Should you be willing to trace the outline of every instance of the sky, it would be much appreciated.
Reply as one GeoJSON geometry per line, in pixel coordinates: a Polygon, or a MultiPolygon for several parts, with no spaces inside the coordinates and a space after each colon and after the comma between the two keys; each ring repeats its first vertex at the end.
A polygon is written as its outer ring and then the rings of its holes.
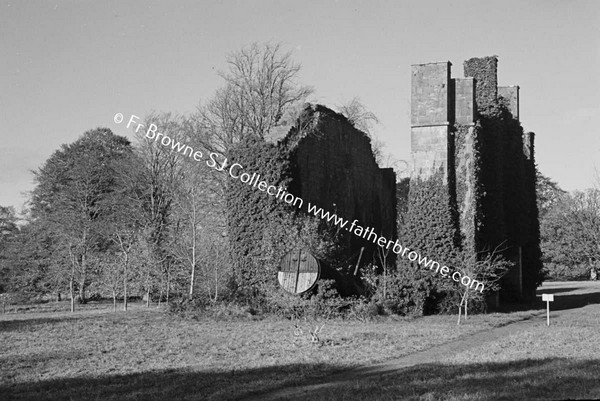
{"type": "Polygon", "coordinates": [[[569,191],[594,186],[594,168],[600,170],[600,132],[595,122],[600,115],[600,1],[375,1],[209,1],[0,1],[0,206],[13,206],[20,211],[34,185],[31,171],[39,168],[60,145],[73,142],[86,131],[101,126],[134,140],[131,131],[113,121],[115,113],[143,115],[154,112],[192,113],[200,103],[208,100],[223,83],[217,72],[226,69],[226,55],[254,42],[281,43],[302,66],[298,81],[316,90],[310,100],[334,108],[356,97],[381,120],[372,132],[395,159],[410,160],[410,64],[451,60],[453,77],[463,77],[462,62],[470,57],[499,56],[498,85],[520,85],[520,119],[526,131],[536,132],[536,160],[541,171],[569,191]]]}

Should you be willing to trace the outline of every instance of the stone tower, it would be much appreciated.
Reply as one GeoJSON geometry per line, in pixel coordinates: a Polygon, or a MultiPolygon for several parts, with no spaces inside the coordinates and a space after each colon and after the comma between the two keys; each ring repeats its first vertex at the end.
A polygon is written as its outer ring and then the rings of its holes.
{"type": "Polygon", "coordinates": [[[452,217],[456,235],[456,245],[478,257],[491,250],[498,249],[508,258],[514,262],[514,266],[503,279],[500,295],[503,299],[514,301],[533,297],[541,276],[541,267],[539,245],[539,225],[535,189],[534,133],[524,133],[519,121],[519,86],[497,87],[497,57],[471,58],[464,62],[464,78],[451,78],[451,63],[447,61],[412,65],[411,110],[411,145],[413,168],[411,179],[411,192],[413,182],[425,182],[441,171],[443,175],[443,189],[447,194],[447,205],[443,205],[452,217]]]}

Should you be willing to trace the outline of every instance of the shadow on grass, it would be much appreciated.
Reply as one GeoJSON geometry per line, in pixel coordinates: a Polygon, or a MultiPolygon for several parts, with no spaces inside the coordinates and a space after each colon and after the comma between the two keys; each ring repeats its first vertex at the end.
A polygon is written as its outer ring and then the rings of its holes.
{"type": "MultiPolygon", "coordinates": [[[[592,304],[600,304],[600,288],[598,292],[592,292],[581,294],[566,294],[562,295],[558,294],[554,297],[554,300],[551,304],[551,309],[556,311],[580,308],[592,304]]],[[[541,294],[537,300],[540,307],[546,309],[546,302],[541,300],[541,294]]],[[[544,293],[548,293],[545,290],[544,293]]]]}
{"type": "Polygon", "coordinates": [[[351,400],[378,400],[382,399],[415,400],[459,399],[464,400],[530,400],[541,399],[546,400],[590,397],[594,399],[600,395],[600,383],[597,378],[600,373],[600,365],[598,360],[575,361],[561,358],[550,358],[541,360],[525,360],[509,362],[460,365],[426,364],[403,369],[387,374],[365,371],[363,376],[359,379],[341,383],[337,386],[286,396],[286,399],[351,400]]]}
{"type": "Polygon", "coordinates": [[[579,287],[560,287],[558,288],[549,288],[541,289],[541,288],[536,291],[536,293],[539,297],[543,293],[551,294],[555,294],[574,291],[582,289],[579,287]]]}
{"type": "MultiPolygon", "coordinates": [[[[25,318],[21,316],[13,320],[0,321],[0,332],[17,331],[27,329],[35,329],[35,326],[43,326],[55,324],[59,324],[64,322],[75,323],[79,324],[88,321],[98,321],[99,316],[95,315],[89,315],[71,314],[65,313],[64,315],[60,316],[37,317],[33,318],[25,318]]],[[[107,314],[106,318],[113,318],[113,316],[107,314]]]]}
{"type": "Polygon", "coordinates": [[[25,319],[19,319],[4,321],[0,321],[0,332],[18,331],[23,329],[29,327],[40,325],[55,324],[61,323],[65,321],[71,320],[75,320],[76,316],[62,316],[60,317],[48,317],[25,319]]]}
{"type": "Polygon", "coordinates": [[[251,392],[274,391],[290,386],[306,384],[330,374],[339,373],[342,369],[322,364],[293,364],[288,365],[220,372],[212,371],[203,371],[197,372],[190,369],[178,369],[142,372],[122,375],[113,375],[98,377],[84,377],[46,380],[33,382],[0,385],[0,401],[4,395],[10,400],[127,400],[221,400],[244,399],[244,395],[251,392]]]}
{"type": "Polygon", "coordinates": [[[557,311],[581,308],[590,304],[600,304],[600,285],[596,287],[583,286],[578,286],[571,284],[564,287],[550,288],[539,288],[536,292],[536,298],[528,303],[521,303],[517,304],[507,303],[501,305],[497,308],[493,308],[494,312],[509,313],[519,311],[542,310],[546,310],[546,302],[541,300],[541,294],[555,294],[554,300],[551,304],[551,310],[557,311]],[[563,294],[570,292],[575,292],[578,291],[581,293],[569,294],[563,294]]]}
{"type": "Polygon", "coordinates": [[[340,369],[330,365],[318,365],[298,364],[224,372],[196,372],[189,370],[169,370],[100,377],[49,380],[11,385],[0,385],[0,393],[12,400],[139,400],[219,400],[308,399],[312,400],[449,399],[471,400],[492,399],[562,399],[600,396],[600,360],[577,361],[552,357],[551,359],[460,365],[426,364],[383,373],[366,368],[340,373],[340,369]],[[293,388],[297,386],[308,386],[329,381],[331,386],[318,388],[293,388]],[[287,390],[300,390],[294,393],[278,392],[287,390]]]}

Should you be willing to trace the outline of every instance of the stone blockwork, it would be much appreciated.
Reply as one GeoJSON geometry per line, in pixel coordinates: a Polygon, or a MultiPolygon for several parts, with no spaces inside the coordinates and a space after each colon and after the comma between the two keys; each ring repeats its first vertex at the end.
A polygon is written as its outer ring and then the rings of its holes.
{"type": "Polygon", "coordinates": [[[450,97],[454,95],[450,90],[450,69],[451,65],[449,62],[412,65],[412,84],[411,91],[413,100],[411,104],[411,146],[413,158],[413,167],[419,177],[423,179],[429,178],[440,168],[446,170],[448,157],[448,140],[450,120],[450,97]]]}
{"type": "MultiPolygon", "coordinates": [[[[302,119],[304,128],[294,128],[281,143],[291,155],[292,177],[290,190],[305,201],[305,206],[309,202],[350,221],[357,219],[363,227],[372,227],[381,235],[391,238],[395,237],[395,175],[392,168],[380,169],[374,158],[369,137],[363,132],[357,129],[343,116],[321,105],[308,105],[303,112],[302,119]]],[[[365,241],[353,241],[358,245],[365,241]]]]}
{"type": "Polygon", "coordinates": [[[459,247],[475,258],[499,246],[506,257],[513,261],[515,265],[503,280],[501,294],[506,299],[516,300],[533,297],[541,276],[538,211],[535,202],[535,167],[532,132],[525,135],[519,121],[519,86],[497,87],[497,57],[467,59],[464,64],[465,78],[451,78],[450,62],[412,65],[412,94],[411,135],[413,167],[411,182],[424,182],[442,167],[444,174],[444,188],[450,200],[445,206],[456,219],[454,225],[460,237],[459,247]]]}

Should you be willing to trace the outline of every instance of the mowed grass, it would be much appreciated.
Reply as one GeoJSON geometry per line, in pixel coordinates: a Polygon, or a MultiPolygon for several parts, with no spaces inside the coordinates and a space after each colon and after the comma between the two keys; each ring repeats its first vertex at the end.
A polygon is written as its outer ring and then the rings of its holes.
{"type": "Polygon", "coordinates": [[[113,313],[107,304],[103,309],[97,305],[77,312],[11,313],[0,315],[0,397],[5,399],[144,400],[180,399],[193,400],[220,399],[244,399],[246,395],[308,383],[344,369],[392,359],[464,336],[527,317],[540,312],[472,316],[465,325],[457,326],[454,316],[436,316],[414,319],[384,319],[373,322],[335,320],[325,321],[318,343],[312,343],[307,322],[301,322],[302,334],[294,333],[294,323],[285,319],[248,320],[244,321],[184,320],[156,309],[135,305],[127,312],[113,313]]]}
{"type": "Polygon", "coordinates": [[[515,333],[505,338],[476,346],[468,351],[462,352],[442,363],[417,365],[384,375],[365,375],[360,379],[336,387],[319,390],[318,394],[308,394],[286,397],[292,400],[310,399],[329,400],[483,400],[541,400],[600,399],[600,347],[599,343],[600,315],[600,305],[590,305],[567,314],[557,314],[548,328],[543,324],[533,326],[525,331],[515,333]]]}
{"type": "Polygon", "coordinates": [[[384,375],[366,373],[360,379],[300,396],[291,396],[286,399],[353,400],[557,400],[574,399],[600,399],[600,304],[591,304],[574,309],[563,309],[566,304],[587,304],[586,300],[595,299],[600,283],[575,283],[551,283],[538,292],[558,293],[555,299],[559,311],[552,311],[549,328],[545,323],[545,313],[535,318],[540,324],[531,325],[524,330],[518,330],[503,338],[473,345],[469,350],[459,352],[441,363],[417,365],[384,375]]]}

